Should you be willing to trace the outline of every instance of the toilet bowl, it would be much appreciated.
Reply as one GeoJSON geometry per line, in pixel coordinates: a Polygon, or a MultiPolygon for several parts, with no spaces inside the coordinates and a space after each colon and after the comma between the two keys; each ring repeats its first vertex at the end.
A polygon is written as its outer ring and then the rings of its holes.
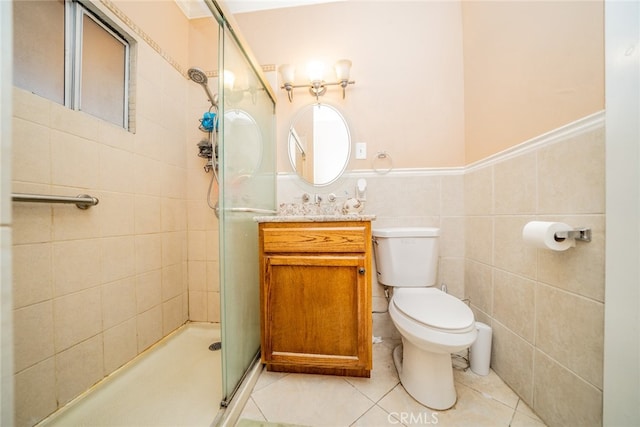
{"type": "Polygon", "coordinates": [[[394,289],[389,303],[389,314],[402,338],[402,345],[394,349],[394,361],[403,387],[416,400],[427,407],[438,410],[450,409],[457,400],[453,377],[451,353],[470,347],[478,336],[473,313],[467,305],[459,299],[434,287],[437,275],[439,229],[427,227],[403,227],[399,228],[384,228],[372,230],[378,282],[394,289]]]}
{"type": "Polygon", "coordinates": [[[394,362],[398,371],[402,385],[413,398],[429,408],[441,410],[448,409],[454,405],[457,398],[453,378],[451,354],[468,348],[477,339],[477,331],[473,314],[469,308],[460,300],[437,289],[429,288],[396,288],[389,304],[389,315],[402,337],[402,348],[398,347],[394,352],[394,362]]]}

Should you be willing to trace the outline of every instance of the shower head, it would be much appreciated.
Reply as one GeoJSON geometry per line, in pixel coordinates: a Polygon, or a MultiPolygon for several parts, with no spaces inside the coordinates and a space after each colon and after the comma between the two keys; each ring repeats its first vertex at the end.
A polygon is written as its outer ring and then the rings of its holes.
{"type": "Polygon", "coordinates": [[[189,78],[196,83],[200,84],[202,86],[206,93],[212,106],[217,109],[218,107],[218,96],[211,93],[207,83],[208,79],[204,71],[197,67],[193,67],[188,69],[187,73],[189,78]]]}
{"type": "Polygon", "coordinates": [[[187,72],[190,79],[195,82],[202,85],[206,85],[208,81],[208,79],[204,71],[196,67],[192,67],[187,72]]]}

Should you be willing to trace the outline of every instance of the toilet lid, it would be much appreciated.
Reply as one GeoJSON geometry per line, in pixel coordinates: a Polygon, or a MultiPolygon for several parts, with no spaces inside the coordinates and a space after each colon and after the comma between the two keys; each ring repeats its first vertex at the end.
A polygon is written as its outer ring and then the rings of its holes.
{"type": "Polygon", "coordinates": [[[416,321],[431,327],[448,330],[453,330],[466,329],[474,323],[474,315],[470,308],[463,302],[455,297],[437,289],[429,288],[396,288],[394,291],[393,300],[395,305],[402,313],[416,321]]]}

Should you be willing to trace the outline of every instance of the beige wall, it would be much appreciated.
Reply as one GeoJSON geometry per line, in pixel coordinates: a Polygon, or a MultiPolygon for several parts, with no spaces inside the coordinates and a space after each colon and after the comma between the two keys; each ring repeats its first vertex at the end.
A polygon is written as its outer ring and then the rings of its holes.
{"type": "MultiPolygon", "coordinates": [[[[315,59],[324,61],[331,74],[335,61],[345,58],[351,59],[353,63],[351,78],[357,83],[348,87],[346,99],[342,101],[340,88],[332,87],[320,101],[334,104],[344,113],[351,129],[353,142],[367,142],[368,160],[352,160],[349,169],[370,169],[374,153],[384,150],[390,153],[397,168],[458,166],[464,163],[464,150],[462,40],[460,3],[454,2],[394,2],[391,9],[388,2],[339,2],[330,4],[241,14],[234,16],[260,64],[280,64],[289,63],[297,67],[296,82],[304,83],[307,79],[305,68],[308,61],[315,59]]],[[[305,89],[296,89],[293,104],[288,103],[285,90],[275,89],[278,97],[277,113],[278,129],[278,171],[291,171],[286,150],[287,131],[294,114],[300,107],[316,101],[305,89]]]]}
{"type": "Polygon", "coordinates": [[[548,131],[603,109],[604,105],[604,54],[603,1],[463,1],[462,7],[464,43],[465,145],[466,164],[470,164],[548,131]]]}
{"type": "Polygon", "coordinates": [[[137,0],[139,1],[115,0],[114,2],[124,15],[145,32],[154,46],[159,48],[177,64],[183,66],[189,61],[189,42],[190,24],[188,20],[174,1],[137,0]]]}
{"type": "MultiPolygon", "coordinates": [[[[178,21],[177,39],[181,45],[179,63],[173,56],[173,44],[156,43],[148,34],[156,34],[146,21],[102,8],[103,12],[124,28],[138,41],[135,51],[135,132],[130,132],[19,89],[13,90],[13,192],[72,195],[88,193],[101,199],[98,205],[83,212],[72,205],[13,204],[13,235],[16,426],[33,425],[183,324],[186,320],[219,321],[218,250],[217,220],[205,202],[210,175],[203,173],[204,160],[197,157],[197,143],[201,137],[198,119],[209,106],[201,88],[184,78],[188,40],[182,27],[187,21],[176,7],[174,20],[162,21],[166,35],[168,22],[178,21]]],[[[148,8],[129,12],[150,14],[148,8]]],[[[136,6],[124,1],[125,7],[136,6]]]]}
{"type": "Polygon", "coordinates": [[[606,215],[607,245],[605,298],[607,305],[605,312],[605,332],[603,426],[640,424],[640,365],[640,269],[640,155],[640,68],[640,51],[628,48],[631,40],[640,40],[640,2],[606,2],[605,9],[606,73],[606,190],[607,198],[606,215]]]}
{"type": "MultiPolygon", "coordinates": [[[[492,368],[550,425],[600,425],[602,421],[602,380],[604,293],[604,135],[602,124],[566,136],[557,128],[604,109],[602,2],[588,2],[462,2],[458,23],[451,8],[447,28],[431,27],[439,33],[420,33],[424,21],[447,9],[442,4],[420,3],[395,5],[357,2],[241,15],[236,18],[261,62],[303,62],[317,50],[351,58],[356,86],[349,88],[346,101],[337,101],[354,130],[355,140],[369,142],[369,155],[382,148],[392,153],[395,169],[383,176],[366,171],[351,173],[340,185],[351,192],[357,178],[366,177],[368,185],[366,212],[378,215],[374,226],[399,225],[441,226],[442,246],[439,277],[454,295],[470,297],[477,319],[492,326],[494,337],[492,368]],[[464,113],[452,109],[450,123],[440,118],[443,131],[464,130],[464,147],[457,146],[453,137],[448,147],[437,146],[437,138],[404,137],[405,132],[425,135],[435,105],[411,70],[416,70],[452,85],[456,78],[442,80],[438,73],[447,70],[456,74],[461,63],[415,62],[416,55],[434,40],[443,45],[454,39],[463,46],[448,45],[451,52],[464,53],[464,81],[457,90],[464,88],[464,113]],[[593,228],[594,241],[562,253],[525,248],[521,238],[522,226],[534,219],[563,221],[593,228]],[[551,131],[556,138],[512,156],[499,153],[551,131]],[[386,82],[393,62],[400,63],[405,91],[386,82]],[[349,10],[349,16],[365,16],[360,22],[342,23],[342,12],[349,10]],[[309,15],[324,17],[319,34],[309,15]],[[466,169],[432,170],[437,166],[472,166],[466,169]],[[454,163],[443,162],[440,156],[456,152],[454,163]],[[346,45],[322,42],[324,38],[346,40],[346,45]],[[406,121],[404,116],[419,112],[420,120],[406,121]],[[389,43],[378,45],[377,35],[382,33],[389,43]],[[385,122],[373,119],[379,111],[384,111],[385,122]],[[571,157],[574,167],[568,170],[563,163],[571,157]],[[425,171],[407,172],[409,167],[421,167],[425,171]],[[414,48],[410,53],[403,50],[404,45],[414,48]],[[485,160],[496,154],[498,160],[485,160]]],[[[279,88],[279,144],[282,151],[291,113],[311,101],[303,91],[296,92],[296,103],[290,105],[279,88]]],[[[280,177],[279,201],[294,201],[303,191],[294,178],[280,177]]],[[[398,337],[386,314],[374,315],[374,335],[398,337]]],[[[386,308],[381,288],[374,288],[374,305],[378,311],[386,308]]],[[[371,169],[370,162],[352,161],[350,169],[371,169]]],[[[279,170],[288,171],[288,158],[279,155],[279,170]]]]}
{"type": "MultiPolygon", "coordinates": [[[[189,21],[189,41],[188,46],[189,58],[188,67],[197,67],[207,72],[218,72],[218,26],[213,17],[205,18],[193,19],[189,21]]],[[[210,88],[213,94],[217,92],[214,82],[210,82],[210,88]]]]}
{"type": "MultiPolygon", "coordinates": [[[[236,19],[260,63],[293,63],[299,71],[296,82],[305,82],[304,66],[311,59],[320,58],[330,65],[336,60],[345,57],[353,60],[352,76],[357,85],[349,87],[346,101],[339,99],[338,91],[328,93],[321,100],[338,106],[345,114],[353,131],[353,142],[368,142],[369,160],[351,160],[350,169],[371,169],[372,154],[386,149],[392,156],[396,168],[464,166],[604,108],[603,66],[603,2],[464,1],[460,2],[394,2],[391,8],[387,2],[349,2],[237,14],[236,19]]],[[[294,104],[289,104],[282,89],[278,89],[278,166],[280,171],[291,170],[285,149],[287,128],[295,111],[314,100],[302,88],[295,92],[294,104]]]]}
{"type": "Polygon", "coordinates": [[[12,294],[11,241],[12,229],[11,206],[11,178],[12,120],[12,86],[11,82],[12,66],[12,2],[1,2],[0,7],[0,96],[0,379],[0,425],[14,425],[14,386],[11,380],[13,376],[13,327],[12,294]]]}

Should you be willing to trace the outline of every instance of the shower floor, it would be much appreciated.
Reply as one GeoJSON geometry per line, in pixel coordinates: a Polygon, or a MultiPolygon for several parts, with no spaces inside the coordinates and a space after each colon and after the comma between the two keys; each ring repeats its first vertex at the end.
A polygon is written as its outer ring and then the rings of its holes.
{"type": "Polygon", "coordinates": [[[209,351],[209,346],[220,339],[220,331],[217,325],[202,323],[188,323],[141,356],[97,385],[88,393],[42,423],[41,426],[183,426],[210,426],[219,410],[222,397],[221,376],[221,351],[209,351]]]}

